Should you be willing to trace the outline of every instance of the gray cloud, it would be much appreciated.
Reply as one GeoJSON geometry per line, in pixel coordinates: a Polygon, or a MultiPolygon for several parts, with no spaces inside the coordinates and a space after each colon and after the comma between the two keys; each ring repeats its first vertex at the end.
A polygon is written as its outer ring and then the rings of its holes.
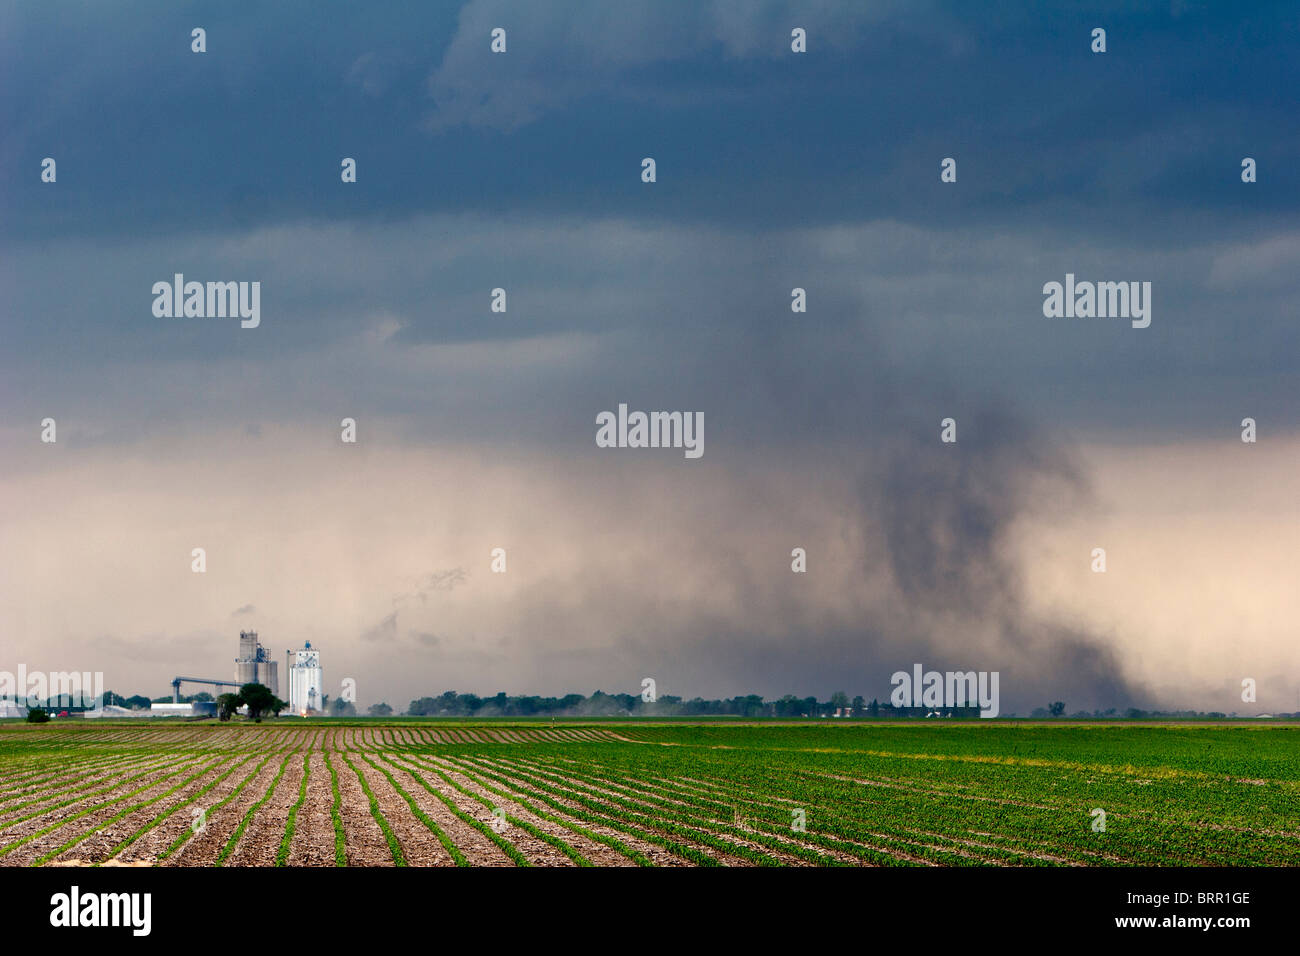
{"type": "Polygon", "coordinates": [[[785,445],[844,439],[875,420],[879,401],[935,412],[991,388],[1012,408],[1032,406],[1044,425],[1120,435],[1133,428],[1137,403],[1146,427],[1215,434],[1236,408],[1251,408],[1259,419],[1287,423],[1300,372],[1289,360],[1298,298],[1293,287],[1260,278],[1264,264],[1289,262],[1297,239],[1291,232],[1238,242],[1105,244],[1034,230],[990,236],[954,229],[938,232],[891,222],[755,233],[621,222],[535,221],[450,217],[365,229],[305,226],[167,243],[147,241],[108,249],[77,242],[17,250],[7,260],[18,315],[43,317],[11,326],[2,383],[13,422],[54,414],[70,443],[125,442],[174,420],[246,423],[250,442],[273,421],[331,429],[344,413],[397,426],[409,440],[448,437],[584,446],[594,413],[619,401],[687,405],[707,411],[716,449],[731,442],[785,445]],[[149,285],[178,269],[192,276],[257,276],[263,281],[263,326],[253,331],[221,319],[154,319],[149,285]],[[1085,277],[1151,280],[1155,317],[1146,331],[1108,320],[1045,320],[1040,286],[1069,272],[1085,277]],[[489,291],[500,284],[510,294],[509,314],[488,312],[489,291]],[[808,290],[808,314],[789,312],[790,288],[808,290]]]}
{"type": "Polygon", "coordinates": [[[364,642],[379,642],[388,643],[393,641],[398,635],[397,617],[399,612],[394,611],[385,617],[377,624],[363,632],[360,639],[364,642]]]}
{"type": "Polygon", "coordinates": [[[469,575],[463,567],[432,571],[418,579],[413,588],[393,596],[391,603],[394,610],[375,625],[364,630],[360,637],[363,642],[392,643],[406,638],[424,647],[435,647],[440,639],[427,631],[408,635],[399,622],[399,617],[404,607],[411,607],[416,601],[422,607],[427,606],[432,595],[450,592],[468,581],[469,575]]]}
{"type": "Polygon", "coordinates": [[[917,663],[957,662],[965,669],[995,659],[999,665],[975,668],[1003,672],[1003,691],[1024,710],[1035,703],[1025,692],[1068,698],[1076,706],[1091,708],[1125,701],[1132,705],[1148,702],[1150,695],[1125,675],[1121,659],[1097,636],[1035,613],[1025,604],[1021,557],[1011,550],[1010,533],[1016,522],[1050,513],[1075,511],[1088,495],[1087,479],[1080,462],[1048,432],[999,406],[982,408],[958,422],[957,444],[945,446],[911,432],[893,448],[881,472],[862,486],[863,507],[891,570],[898,598],[889,605],[896,615],[888,630],[896,634],[921,629],[924,635],[915,645],[917,663]]]}
{"type": "MultiPolygon", "coordinates": [[[[887,21],[903,8],[930,33],[955,32],[948,19],[931,4],[880,2],[868,4],[811,3],[783,0],[739,4],[723,0],[710,0],[684,5],[627,2],[615,10],[599,0],[575,0],[554,6],[514,4],[503,0],[473,0],[460,11],[458,28],[427,84],[436,109],[426,120],[427,129],[439,131],[464,125],[511,131],[540,119],[548,111],[612,89],[629,98],[674,102],[674,90],[658,77],[647,83],[636,72],[652,64],[683,61],[714,54],[727,61],[751,59],[771,60],[789,54],[792,27],[809,30],[811,46],[822,54],[842,54],[870,37],[870,27],[887,21]],[[507,53],[493,55],[489,50],[491,31],[499,27],[507,30],[507,53]]],[[[711,84],[696,75],[690,98],[694,104],[734,97],[723,83],[711,84]]]]}

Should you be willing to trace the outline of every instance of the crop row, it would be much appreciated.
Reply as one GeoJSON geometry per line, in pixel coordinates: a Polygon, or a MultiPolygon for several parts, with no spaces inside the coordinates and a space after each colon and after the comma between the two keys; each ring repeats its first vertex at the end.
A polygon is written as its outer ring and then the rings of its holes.
{"type": "Polygon", "coordinates": [[[642,727],[610,731],[589,727],[448,728],[323,726],[233,728],[244,747],[210,745],[226,739],[176,727],[169,744],[149,752],[114,727],[95,745],[69,746],[72,731],[54,735],[48,752],[33,747],[28,732],[21,747],[0,747],[0,865],[140,863],[159,865],[572,865],[829,866],[856,865],[1294,865],[1300,862],[1300,784],[1291,772],[1297,737],[1282,730],[1245,737],[1241,730],[1180,731],[1166,760],[1152,751],[1151,727],[1030,736],[989,731],[962,747],[910,727],[848,734],[811,727],[642,727]],[[1226,753],[1190,761],[1186,735],[1200,743],[1223,742],[1226,753]],[[1243,740],[1262,750],[1254,765],[1238,751],[1243,740]]]}

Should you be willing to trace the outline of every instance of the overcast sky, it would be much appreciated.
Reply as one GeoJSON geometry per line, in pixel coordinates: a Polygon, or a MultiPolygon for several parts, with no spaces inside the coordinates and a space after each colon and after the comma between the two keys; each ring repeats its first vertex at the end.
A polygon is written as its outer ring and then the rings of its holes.
{"type": "Polygon", "coordinates": [[[493,693],[639,692],[644,676],[670,695],[889,695],[889,674],[912,666],[1000,671],[1003,709],[1159,706],[1245,712],[1300,709],[1297,369],[1300,256],[1299,7],[1280,4],[1102,3],[1062,12],[963,4],[578,1],[379,6],[15,3],[0,13],[0,670],[102,670],[112,690],[161,696],[176,673],[231,677],[239,629],[255,627],[277,659],[306,639],[321,648],[328,691],[354,677],[362,705],[454,690],[493,693]],[[618,408],[702,412],[705,453],[596,447],[596,414],[618,408]],[[260,281],[262,322],[154,316],[152,286],[178,273],[190,280],[260,281]],[[1043,285],[1082,280],[1151,282],[1151,320],[1045,318],[1043,285]],[[808,53],[790,52],[792,28],[806,28],[808,53]],[[794,547],[807,549],[807,574],[790,572],[794,547]],[[807,313],[790,311],[793,287],[807,289],[807,313]],[[342,418],[358,421],[357,443],[340,441],[342,418]],[[357,183],[340,181],[342,158],[357,160],[357,183]],[[957,182],[939,181],[944,157],[957,159],[957,182]],[[1092,28],[1106,28],[1107,52],[1091,53],[1092,28]],[[506,53],[489,51],[492,28],[506,29],[506,53]],[[1258,442],[1240,441],[1244,417],[1257,419],[1258,442]],[[642,158],[656,159],[657,183],[641,182],[642,158]],[[207,573],[190,571],[194,547],[207,550],[207,573]],[[507,549],[506,574],[488,569],[496,547],[507,549]],[[1258,681],[1258,702],[1241,701],[1242,679],[1258,681]],[[489,309],[495,287],[507,289],[508,312],[489,309]],[[1258,182],[1242,183],[1242,158],[1256,160],[1258,182]],[[957,420],[957,443],[939,441],[946,417],[957,420]],[[191,52],[192,28],[206,29],[206,53],[191,52]],[[41,182],[43,158],[57,160],[57,182],[41,182]],[[57,421],[57,443],[40,441],[45,417],[57,421]]]}

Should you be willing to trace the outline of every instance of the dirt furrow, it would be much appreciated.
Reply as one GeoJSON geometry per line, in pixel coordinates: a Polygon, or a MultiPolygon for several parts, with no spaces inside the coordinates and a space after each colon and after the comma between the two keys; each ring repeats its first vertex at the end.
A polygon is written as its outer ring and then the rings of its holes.
{"type": "Polygon", "coordinates": [[[333,798],[328,770],[322,752],[315,749],[309,756],[308,786],[306,798],[296,818],[295,829],[286,863],[290,866],[334,866],[334,834],[331,812],[333,798]]]}
{"type": "Polygon", "coordinates": [[[200,764],[196,761],[161,764],[139,778],[122,783],[119,787],[22,822],[13,823],[0,829],[0,848],[43,830],[62,819],[101,804],[108,804],[99,810],[63,824],[29,843],[17,848],[0,858],[0,865],[24,865],[118,812],[124,807],[116,805],[125,795],[142,787],[148,788],[130,799],[134,801],[147,799],[158,788],[164,790],[194,770],[200,764]]]}
{"type": "MultiPolygon", "coordinates": [[[[616,849],[568,829],[556,822],[537,816],[522,800],[528,800],[525,796],[493,783],[497,789],[511,793],[515,800],[487,790],[468,769],[451,761],[439,760],[439,764],[449,776],[459,784],[503,809],[508,815],[517,817],[534,826],[539,830],[563,841],[596,865],[607,866],[635,866],[636,862],[616,849]]],[[[581,822],[569,817],[569,821],[581,826],[581,822]]],[[[595,832],[601,832],[595,827],[585,827],[595,832]]],[[[550,815],[557,816],[561,815],[550,810],[550,815]]]]}
{"type": "MultiPolygon", "coordinates": [[[[364,776],[380,807],[380,811],[400,843],[407,864],[411,866],[454,866],[455,862],[433,832],[415,816],[406,800],[394,788],[387,778],[363,758],[353,756],[353,763],[364,776]]],[[[371,756],[377,765],[387,770],[407,793],[411,793],[409,777],[404,784],[399,773],[377,756],[371,756]]]]}
{"type": "MultiPolygon", "coordinates": [[[[399,762],[400,769],[389,766],[394,777],[406,792],[412,796],[422,811],[442,829],[473,866],[511,866],[515,863],[484,834],[460,819],[440,800],[411,778],[410,771],[448,798],[459,808],[456,791],[432,771],[399,762]]],[[[469,812],[469,816],[479,819],[479,815],[469,812]]],[[[486,821],[490,824],[490,812],[486,821]]]]}
{"type": "Polygon", "coordinates": [[[543,792],[566,807],[600,815],[629,825],[686,846],[715,859],[721,864],[729,866],[753,865],[742,857],[708,846],[680,834],[670,833],[656,826],[653,820],[622,818],[628,811],[621,806],[613,805],[602,799],[600,793],[580,792],[573,788],[572,781],[564,782],[538,775],[528,768],[499,763],[494,760],[481,759],[482,764],[505,776],[512,778],[543,792]],[[581,803],[579,799],[598,803],[598,808],[594,809],[581,803]]]}
{"type": "MultiPolygon", "coordinates": [[[[178,807],[230,768],[233,762],[231,757],[219,757],[206,771],[169,796],[132,812],[72,847],[49,862],[54,865],[87,865],[104,862],[118,844],[174,807],[178,807]]],[[[113,809],[119,813],[128,806],[145,801],[154,794],[146,792],[113,809]]],[[[191,770],[174,781],[183,780],[195,771],[191,770]]]]}
{"type": "Polygon", "coordinates": [[[581,819],[562,808],[587,810],[574,801],[568,800],[544,786],[538,786],[536,782],[524,780],[501,768],[492,766],[486,763],[481,767],[471,758],[454,758],[455,762],[451,765],[473,775],[482,775],[483,782],[517,795],[521,798],[535,803],[548,813],[596,833],[619,840],[631,849],[641,853],[648,858],[657,866],[692,866],[689,861],[655,844],[607,825],[581,819]],[[526,789],[543,791],[551,799],[561,804],[560,808],[544,802],[526,789]],[[485,776],[489,770],[494,776],[485,776]]]}
{"type": "MultiPolygon", "coordinates": [[[[297,800],[303,773],[302,753],[295,751],[290,757],[273,794],[256,812],[234,850],[224,862],[224,866],[274,866],[290,809],[297,800]]],[[[274,757],[272,763],[279,763],[274,757]]]]}
{"type": "MultiPolygon", "coordinates": [[[[331,762],[336,772],[342,801],[340,809],[344,827],[347,865],[352,866],[391,866],[395,865],[382,830],[371,814],[368,800],[357,777],[341,753],[331,755],[331,762]]],[[[354,765],[359,766],[360,757],[353,751],[347,754],[354,765]]]]}
{"type": "MultiPolygon", "coordinates": [[[[492,828],[497,835],[511,844],[534,866],[575,866],[574,861],[559,848],[504,819],[495,812],[499,809],[504,813],[508,813],[500,804],[499,799],[487,794],[491,805],[486,805],[454,787],[450,787],[444,791],[454,802],[461,812],[492,828]]],[[[434,779],[442,780],[435,772],[434,779]]]]}
{"type": "Polygon", "coordinates": [[[128,866],[152,865],[157,859],[184,831],[193,829],[198,819],[194,812],[217,803],[232,791],[259,763],[261,758],[234,754],[222,772],[234,768],[232,772],[205,794],[186,806],[179,809],[156,827],[144,834],[135,842],[121,851],[104,864],[128,866]]]}
{"type": "MultiPolygon", "coordinates": [[[[219,807],[214,806],[221,798],[212,799],[211,793],[202,801],[204,812],[201,830],[188,840],[161,864],[165,866],[210,866],[214,863],[248,809],[262,797],[279,769],[284,755],[271,754],[255,777],[231,800],[219,807]]],[[[267,755],[263,754],[255,758],[254,767],[267,755]]],[[[246,774],[238,774],[239,780],[243,780],[246,774]]]]}

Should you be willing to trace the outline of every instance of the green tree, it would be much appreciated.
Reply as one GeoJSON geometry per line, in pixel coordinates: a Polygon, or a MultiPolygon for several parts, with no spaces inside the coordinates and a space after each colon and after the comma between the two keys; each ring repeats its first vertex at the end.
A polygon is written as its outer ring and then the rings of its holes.
{"type": "Polygon", "coordinates": [[[374,717],[385,717],[390,716],[393,712],[392,707],[385,702],[371,705],[368,709],[368,715],[374,717]]]}
{"type": "Polygon", "coordinates": [[[787,694],[774,703],[774,712],[775,716],[785,718],[794,717],[798,717],[801,712],[802,702],[791,694],[787,694]]]}
{"type": "Polygon", "coordinates": [[[218,714],[219,721],[229,721],[234,713],[241,704],[240,695],[233,693],[223,693],[217,698],[218,714]]]}
{"type": "Polygon", "coordinates": [[[249,717],[256,722],[260,722],[262,714],[268,712],[276,713],[285,706],[284,702],[278,700],[268,687],[259,683],[251,682],[240,686],[239,695],[240,702],[248,707],[249,717]],[[274,706],[278,703],[279,707],[274,706]]]}
{"type": "Polygon", "coordinates": [[[1050,716],[1055,718],[1063,716],[1066,707],[1065,702],[1057,701],[1051,703],[1048,708],[1050,716]]]}
{"type": "Polygon", "coordinates": [[[39,707],[29,709],[26,719],[28,723],[44,723],[50,720],[48,713],[43,709],[39,707]]]}
{"type": "Polygon", "coordinates": [[[832,694],[830,704],[833,714],[835,710],[842,710],[848,707],[849,703],[849,699],[846,693],[842,691],[837,691],[832,694]]]}

